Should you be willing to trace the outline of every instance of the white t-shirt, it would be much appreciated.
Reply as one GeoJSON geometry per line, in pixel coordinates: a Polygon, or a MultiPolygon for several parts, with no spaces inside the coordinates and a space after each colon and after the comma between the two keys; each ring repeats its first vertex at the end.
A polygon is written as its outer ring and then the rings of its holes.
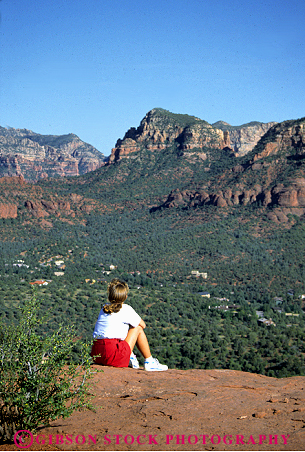
{"type": "Polygon", "coordinates": [[[93,338],[98,339],[106,339],[104,338],[115,339],[113,338],[124,340],[127,335],[129,330],[129,326],[135,327],[139,325],[141,318],[130,305],[123,304],[119,312],[115,313],[107,314],[102,309],[99,314],[94,330],[93,334],[93,338]]]}

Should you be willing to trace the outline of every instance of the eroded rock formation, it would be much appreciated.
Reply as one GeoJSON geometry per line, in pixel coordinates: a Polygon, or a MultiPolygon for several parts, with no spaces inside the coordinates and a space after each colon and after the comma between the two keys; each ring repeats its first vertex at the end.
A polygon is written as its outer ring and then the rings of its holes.
{"type": "Polygon", "coordinates": [[[262,206],[268,207],[272,207],[276,206],[293,208],[297,207],[305,210],[305,178],[300,178],[290,181],[290,185],[285,187],[283,184],[277,184],[270,189],[263,189],[262,185],[256,184],[250,189],[243,190],[231,188],[214,192],[209,192],[206,190],[184,190],[174,189],[169,195],[166,201],[161,207],[169,208],[176,207],[191,207],[207,205],[212,205],[223,208],[240,205],[247,205],[260,202],[262,206]]]}
{"type": "Polygon", "coordinates": [[[258,142],[265,134],[270,128],[276,124],[275,122],[264,123],[254,122],[247,124],[239,126],[232,126],[222,121],[213,124],[213,127],[223,130],[223,139],[224,143],[223,147],[226,147],[232,150],[237,157],[243,156],[252,151],[255,146],[258,142]]]}
{"type": "MultiPolygon", "coordinates": [[[[63,220],[74,218],[77,216],[82,217],[82,214],[91,212],[95,207],[95,201],[75,193],[71,193],[65,196],[61,196],[44,192],[43,188],[38,185],[25,181],[22,176],[5,176],[0,179],[0,218],[16,218],[20,216],[27,220],[32,218],[44,220],[47,217],[50,217],[45,225],[52,226],[52,215],[63,220]]],[[[103,208],[103,204],[99,204],[99,208],[103,208]]]]}
{"type": "MultiPolygon", "coordinates": [[[[242,156],[250,152],[259,140],[268,130],[274,123],[252,123],[237,127],[233,127],[228,124],[221,121],[212,125],[201,119],[191,116],[174,114],[162,109],[152,109],[142,120],[139,127],[129,129],[122,140],[118,140],[115,147],[112,151],[109,161],[111,163],[142,149],[145,149],[153,151],[162,150],[169,146],[176,145],[180,150],[188,159],[190,150],[196,149],[197,151],[206,147],[213,148],[228,149],[235,153],[236,156],[242,156]]],[[[205,159],[202,153],[201,160],[205,159]]]]}
{"type": "Polygon", "coordinates": [[[0,175],[5,176],[17,176],[22,175],[26,180],[33,181],[43,178],[52,177],[75,176],[83,174],[96,169],[104,164],[105,157],[92,146],[79,139],[76,135],[72,134],[60,136],[46,135],[40,135],[25,129],[7,129],[0,126],[0,175]]]}
{"type": "Polygon", "coordinates": [[[153,151],[163,150],[170,146],[175,145],[181,150],[182,154],[186,151],[203,148],[207,146],[211,148],[222,148],[224,144],[223,137],[223,131],[215,129],[207,122],[193,116],[173,114],[162,109],[152,109],[142,120],[139,127],[129,129],[122,140],[118,140],[115,147],[112,151],[109,161],[111,163],[142,149],[153,151]]]}
{"type": "MultiPolygon", "coordinates": [[[[160,208],[186,207],[190,208],[198,206],[213,205],[222,208],[233,207],[239,205],[248,205],[255,204],[262,207],[275,208],[274,212],[269,212],[268,217],[277,222],[288,222],[287,214],[295,214],[299,216],[305,216],[305,171],[304,167],[305,151],[305,118],[298,120],[288,121],[272,126],[268,131],[258,142],[247,160],[243,159],[241,164],[226,168],[221,176],[198,189],[175,189],[170,192],[167,198],[160,208]]],[[[228,147],[232,145],[229,135],[225,135],[225,139],[228,147]]]]}
{"type": "Polygon", "coordinates": [[[258,150],[253,159],[253,162],[273,155],[290,152],[290,158],[301,159],[305,156],[305,118],[294,121],[285,121],[282,123],[277,124],[268,130],[268,131],[254,149],[254,151],[258,150]]]}

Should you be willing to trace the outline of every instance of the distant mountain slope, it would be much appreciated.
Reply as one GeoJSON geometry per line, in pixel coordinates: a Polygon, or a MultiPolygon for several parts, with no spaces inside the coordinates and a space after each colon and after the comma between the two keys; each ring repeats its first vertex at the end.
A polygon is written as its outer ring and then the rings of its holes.
{"type": "Polygon", "coordinates": [[[92,146],[84,142],[74,134],[63,135],[59,136],[53,135],[41,135],[26,129],[17,129],[0,127],[0,176],[22,176],[29,181],[36,181],[42,178],[50,177],[73,176],[81,175],[98,168],[103,165],[105,156],[92,146]]]}
{"type": "Polygon", "coordinates": [[[226,144],[227,147],[233,150],[234,153],[238,156],[244,156],[253,149],[260,139],[270,128],[276,124],[275,122],[262,123],[255,121],[239,126],[232,126],[222,121],[219,121],[211,125],[215,128],[222,130],[224,133],[226,144]]]}
{"type": "Polygon", "coordinates": [[[194,149],[201,149],[207,146],[214,148],[223,148],[223,132],[214,128],[207,122],[193,116],[177,114],[174,114],[166,110],[156,108],[147,113],[141,122],[138,128],[133,127],[129,129],[122,140],[118,140],[115,147],[112,151],[109,161],[112,162],[119,160],[124,157],[128,157],[133,153],[140,150],[146,149],[150,151],[158,151],[163,150],[171,146],[175,146],[182,152],[194,149]]]}
{"type": "Polygon", "coordinates": [[[269,217],[277,221],[286,221],[289,213],[305,216],[305,117],[297,120],[284,121],[271,127],[256,145],[252,151],[233,165],[227,166],[218,180],[208,184],[203,184],[195,190],[188,185],[184,190],[174,189],[169,195],[162,207],[197,207],[211,204],[221,208],[239,205],[251,205],[281,208],[269,213],[269,217]]]}
{"type": "MultiPolygon", "coordinates": [[[[219,214],[237,206],[250,206],[277,222],[286,222],[288,213],[305,216],[305,139],[304,135],[305,119],[284,121],[271,127],[261,123],[251,123],[235,128],[221,122],[217,123],[217,128],[194,116],[174,114],[162,109],[154,109],[147,114],[137,129],[131,128],[117,144],[107,162],[99,161],[99,168],[73,179],[62,178],[55,181],[41,180],[31,188],[31,184],[23,184],[21,179],[11,184],[7,178],[0,179],[2,191],[0,214],[1,218],[47,219],[51,224],[55,218],[82,223],[87,212],[113,212],[125,209],[152,212],[165,208],[201,209],[204,216],[205,206],[217,206],[219,214]],[[260,136],[266,126],[267,131],[257,142],[253,149],[242,156],[231,147],[228,133],[251,129],[258,126],[260,136]],[[220,127],[229,129],[225,133],[220,127]]],[[[27,173],[35,181],[35,152],[58,156],[52,160],[42,160],[40,166],[48,166],[50,172],[55,172],[53,165],[64,164],[69,170],[69,162],[80,155],[80,150],[88,146],[73,135],[58,137],[50,136],[46,137],[27,131],[0,129],[7,150],[11,142],[11,150],[24,142],[28,158],[27,162],[32,164],[27,173]],[[60,158],[55,149],[70,153],[70,157],[60,158]]],[[[79,167],[85,157],[81,157],[74,165],[79,167]]],[[[92,146],[89,151],[95,154],[92,146]]]]}

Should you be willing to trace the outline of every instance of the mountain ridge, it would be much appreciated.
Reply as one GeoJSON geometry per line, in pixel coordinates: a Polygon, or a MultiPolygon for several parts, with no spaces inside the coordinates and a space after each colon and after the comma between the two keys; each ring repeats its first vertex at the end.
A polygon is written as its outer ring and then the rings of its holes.
{"type": "MultiPolygon", "coordinates": [[[[256,144],[245,154],[234,151],[229,131],[223,131],[194,116],[175,114],[162,109],[152,109],[143,119],[138,128],[132,128],[127,131],[123,140],[119,140],[108,160],[99,163],[99,168],[94,171],[87,171],[76,179],[66,178],[57,179],[56,186],[52,181],[40,180],[37,186],[23,185],[22,190],[5,189],[9,179],[0,179],[3,190],[0,213],[2,218],[15,218],[20,215],[27,219],[29,213],[35,218],[51,217],[54,213],[59,218],[66,218],[70,221],[83,221],[84,213],[115,209],[120,205],[136,208],[140,206],[152,211],[164,208],[201,208],[212,205],[223,210],[240,205],[262,206],[274,222],[287,222],[289,213],[302,217],[305,213],[305,204],[303,156],[305,147],[304,129],[305,119],[289,120],[282,123],[249,123],[237,129],[240,136],[243,128],[252,131],[254,126],[260,128],[252,144],[257,140],[256,144]],[[128,192],[129,201],[122,203],[128,192]],[[263,128],[268,128],[267,132],[263,133],[263,128]]],[[[73,133],[65,136],[47,136],[48,142],[64,150],[66,145],[71,155],[83,145],[73,133]]],[[[23,129],[10,129],[5,133],[18,136],[18,141],[32,135],[34,146],[45,146],[45,137],[23,129]]],[[[17,188],[24,179],[21,175],[14,182],[17,188]]],[[[33,176],[35,182],[39,176],[33,176]]]]}
{"type": "Polygon", "coordinates": [[[76,135],[71,133],[64,135],[42,135],[27,129],[17,129],[0,127],[0,176],[20,176],[29,181],[35,182],[42,178],[70,176],[77,176],[96,169],[103,165],[106,157],[95,148],[89,144],[84,142],[76,135]]]}
{"type": "MultiPolygon", "coordinates": [[[[290,120],[271,126],[252,149],[235,165],[228,166],[224,170],[222,180],[218,180],[217,183],[204,185],[195,191],[189,188],[184,190],[174,189],[168,196],[167,200],[159,207],[193,207],[211,204],[222,208],[237,205],[260,204],[265,207],[276,206],[283,208],[280,221],[288,221],[287,214],[294,212],[298,215],[304,215],[305,199],[305,183],[303,162],[305,154],[305,117],[297,120],[290,120]]],[[[269,217],[276,221],[280,219],[271,211],[269,217]]]]}
{"type": "Polygon", "coordinates": [[[176,144],[181,151],[189,151],[193,149],[203,149],[207,146],[220,149],[227,148],[234,152],[238,156],[242,156],[251,151],[258,141],[270,127],[276,124],[275,122],[264,123],[252,122],[239,126],[232,126],[222,121],[212,124],[194,116],[175,114],[165,110],[157,108],[149,111],[140,123],[138,128],[133,127],[128,130],[123,138],[118,140],[109,157],[109,162],[114,162],[144,148],[152,151],[163,150],[168,146],[176,144]]]}

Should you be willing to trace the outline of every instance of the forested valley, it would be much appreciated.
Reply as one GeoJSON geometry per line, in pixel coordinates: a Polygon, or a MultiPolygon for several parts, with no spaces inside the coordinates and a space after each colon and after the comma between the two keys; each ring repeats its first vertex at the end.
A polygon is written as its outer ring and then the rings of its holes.
{"type": "MultiPolygon", "coordinates": [[[[269,221],[265,219],[265,233],[259,233],[252,211],[244,212],[243,220],[233,211],[223,219],[218,218],[216,209],[210,205],[208,215],[211,220],[203,222],[201,208],[194,211],[180,210],[149,213],[143,209],[103,215],[90,214],[85,225],[67,226],[59,221],[48,231],[33,227],[30,233],[32,238],[21,237],[1,244],[0,277],[0,310],[2,322],[19,322],[19,304],[34,291],[43,301],[44,312],[50,317],[47,334],[60,324],[72,323],[76,335],[90,342],[93,328],[101,306],[106,299],[107,283],[115,276],[127,281],[131,289],[127,302],[137,310],[148,325],[147,334],[154,353],[172,368],[230,368],[280,377],[304,374],[305,334],[304,326],[305,260],[303,249],[305,226],[303,222],[292,216],[290,227],[281,227],[274,231],[269,221]],[[42,280],[46,285],[29,284],[42,280]],[[269,324],[261,322],[260,317],[270,320],[269,324]]],[[[18,234],[18,219],[2,220],[2,226],[10,226],[11,233],[18,234]]]]}

